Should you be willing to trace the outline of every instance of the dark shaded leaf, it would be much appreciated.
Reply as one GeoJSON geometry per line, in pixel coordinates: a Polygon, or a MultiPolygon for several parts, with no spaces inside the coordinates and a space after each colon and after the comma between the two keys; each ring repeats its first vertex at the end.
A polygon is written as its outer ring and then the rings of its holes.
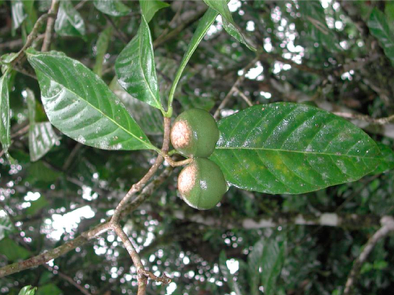
{"type": "Polygon", "coordinates": [[[260,293],[259,288],[260,277],[259,268],[261,267],[262,263],[262,258],[265,238],[261,238],[253,247],[253,249],[248,256],[248,276],[251,295],[255,295],[260,293]]]}
{"type": "Polygon", "coordinates": [[[265,240],[261,263],[262,271],[262,282],[264,289],[264,294],[268,295],[272,295],[276,294],[275,289],[277,279],[280,275],[285,257],[285,242],[278,242],[271,238],[272,239],[265,240]]]}
{"type": "Polygon", "coordinates": [[[267,105],[259,105],[251,107],[221,120],[219,124],[221,135],[212,158],[221,168],[228,183],[243,189],[274,194],[295,194],[313,191],[333,185],[357,180],[375,169],[380,162],[380,150],[374,141],[359,128],[343,119],[332,114],[314,107],[303,104],[283,103],[274,103],[267,105]]]}
{"type": "Polygon", "coordinates": [[[22,247],[12,240],[8,238],[5,238],[0,241],[0,254],[6,256],[10,263],[11,262],[16,261],[21,259],[25,259],[31,255],[29,251],[22,247]]]}
{"type": "Polygon", "coordinates": [[[394,66],[394,33],[388,25],[388,21],[384,13],[375,8],[374,8],[367,23],[371,33],[378,39],[384,51],[386,56],[390,59],[391,62],[394,66]]]}
{"type": "Polygon", "coordinates": [[[95,64],[93,68],[93,71],[97,76],[102,77],[102,71],[104,60],[105,55],[107,52],[108,47],[110,38],[112,35],[112,27],[110,26],[100,33],[100,34],[96,44],[96,60],[95,64]]]}

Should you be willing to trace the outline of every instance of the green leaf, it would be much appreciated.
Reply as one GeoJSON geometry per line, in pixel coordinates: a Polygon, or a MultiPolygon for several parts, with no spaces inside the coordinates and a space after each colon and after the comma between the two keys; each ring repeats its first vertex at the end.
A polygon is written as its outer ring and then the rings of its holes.
{"type": "Polygon", "coordinates": [[[147,22],[148,24],[157,11],[163,8],[171,6],[169,4],[159,0],[140,0],[140,4],[142,13],[144,16],[147,22]]]}
{"type": "Polygon", "coordinates": [[[219,267],[224,277],[226,278],[228,286],[230,287],[231,291],[235,292],[236,294],[237,295],[242,295],[242,294],[238,285],[234,279],[233,275],[230,272],[226,264],[227,258],[224,250],[222,250],[219,257],[219,267]]]}
{"type": "Polygon", "coordinates": [[[299,6],[299,12],[301,13],[302,17],[309,21],[305,23],[307,26],[309,35],[311,36],[313,40],[324,45],[328,50],[335,52],[342,50],[337,41],[338,39],[333,30],[330,29],[327,24],[325,18],[326,15],[320,1],[316,0],[310,1],[301,1],[297,2],[299,6]]]}
{"type": "Polygon", "coordinates": [[[113,16],[115,17],[128,15],[131,11],[131,9],[127,6],[123,4],[120,0],[94,0],[93,3],[96,8],[100,11],[108,15],[113,16]]]}
{"type": "Polygon", "coordinates": [[[188,62],[202,40],[206,34],[208,30],[215,20],[218,14],[214,9],[209,8],[202,18],[200,20],[197,28],[189,44],[186,52],[184,55],[175,77],[170,91],[168,104],[169,108],[172,104],[173,99],[176,89],[177,85],[188,62]]]}
{"type": "Polygon", "coordinates": [[[6,256],[9,261],[16,261],[20,259],[25,259],[31,255],[29,251],[22,247],[12,240],[8,238],[5,238],[0,241],[0,254],[6,256]]]}
{"type": "Polygon", "coordinates": [[[367,24],[372,35],[376,37],[380,43],[386,55],[390,60],[393,66],[394,64],[394,32],[389,28],[388,21],[385,15],[378,9],[374,8],[367,23],[367,24]]]}
{"type": "Polygon", "coordinates": [[[44,196],[40,196],[36,201],[32,201],[31,204],[31,206],[26,209],[26,214],[29,215],[34,215],[39,211],[42,209],[47,207],[50,206],[50,205],[44,196]]]}
{"type": "Polygon", "coordinates": [[[283,103],[275,103],[254,106],[223,119],[219,123],[219,128],[221,135],[214,152],[211,157],[221,168],[228,183],[243,189],[273,194],[298,194],[317,190],[330,186],[357,180],[375,169],[380,162],[380,150],[374,141],[359,128],[343,119],[332,114],[314,107],[303,104],[283,103]]]}
{"type": "Polygon", "coordinates": [[[6,153],[11,143],[10,132],[10,117],[9,94],[8,84],[9,80],[9,76],[6,72],[0,79],[0,143],[2,144],[2,148],[6,153]]]}
{"type": "Polygon", "coordinates": [[[54,145],[58,139],[58,138],[52,127],[51,123],[48,122],[36,123],[35,119],[35,115],[36,105],[34,94],[30,89],[26,89],[27,95],[28,106],[29,120],[29,148],[30,158],[33,162],[38,160],[44,156],[54,145]]]}
{"type": "Polygon", "coordinates": [[[62,294],[62,291],[54,284],[46,284],[48,285],[40,286],[38,289],[36,295],[57,295],[62,294]]]}
{"type": "Polygon", "coordinates": [[[68,0],[61,0],[60,5],[58,13],[55,24],[55,30],[59,35],[64,36],[72,36],[83,37],[85,34],[85,25],[83,20],[81,16],[77,10],[73,7],[72,3],[68,0]]]}
{"type": "Polygon", "coordinates": [[[114,83],[116,84],[111,88],[114,92],[121,100],[125,106],[129,113],[136,121],[140,125],[144,132],[150,135],[163,135],[163,121],[161,112],[157,109],[151,107],[145,103],[139,100],[134,98],[123,89],[118,83],[114,83]]]}
{"type": "Polygon", "coordinates": [[[107,52],[109,41],[112,35],[112,26],[110,26],[100,33],[100,34],[96,44],[96,61],[94,66],[93,71],[97,76],[101,77],[102,75],[102,69],[105,55],[107,52]]]}
{"type": "Polygon", "coordinates": [[[253,249],[248,256],[248,276],[251,294],[252,295],[256,295],[260,293],[258,287],[259,287],[260,277],[259,269],[261,266],[261,261],[263,253],[265,238],[261,238],[253,247],[253,249]]]}
{"type": "Polygon", "coordinates": [[[1,240],[8,236],[9,233],[13,232],[14,228],[12,223],[8,216],[0,207],[0,240],[1,240]]]}
{"type": "Polygon", "coordinates": [[[394,169],[394,151],[389,147],[388,146],[381,143],[377,143],[382,155],[381,160],[378,167],[371,173],[374,174],[379,174],[389,170],[394,169]]]}
{"type": "Polygon", "coordinates": [[[261,261],[262,273],[262,282],[264,289],[264,295],[271,295],[276,294],[275,290],[276,280],[280,275],[282,268],[285,256],[285,242],[278,242],[271,238],[264,243],[264,247],[261,261]]]}
{"type": "Polygon", "coordinates": [[[19,28],[25,19],[26,19],[27,15],[25,12],[23,2],[20,0],[12,0],[11,3],[12,18],[13,24],[13,29],[15,30],[19,28]]]}
{"type": "Polygon", "coordinates": [[[227,0],[204,0],[205,3],[210,7],[218,12],[222,16],[223,20],[223,28],[233,37],[239,42],[240,42],[246,45],[250,50],[255,51],[256,51],[256,49],[254,45],[248,40],[246,38],[238,27],[235,23],[233,19],[230,11],[228,7],[227,0]]]}
{"type": "Polygon", "coordinates": [[[40,53],[30,49],[26,51],[30,63],[36,71],[41,90],[42,100],[45,110],[51,123],[66,135],[83,144],[103,149],[114,150],[130,150],[149,149],[158,150],[151,143],[135,121],[130,116],[121,102],[100,78],[78,61],[59,54],[55,52],[40,53]]]}
{"type": "Polygon", "coordinates": [[[19,295],[35,295],[35,291],[37,290],[37,287],[33,287],[30,285],[23,287],[18,294],[19,295]]]}
{"type": "Polygon", "coordinates": [[[154,58],[154,54],[151,35],[149,27],[143,15],[142,14],[140,27],[138,33],[123,50],[118,57],[115,63],[115,70],[119,80],[120,85],[130,94],[135,98],[145,102],[154,107],[163,110],[160,99],[155,65],[154,58]]]}

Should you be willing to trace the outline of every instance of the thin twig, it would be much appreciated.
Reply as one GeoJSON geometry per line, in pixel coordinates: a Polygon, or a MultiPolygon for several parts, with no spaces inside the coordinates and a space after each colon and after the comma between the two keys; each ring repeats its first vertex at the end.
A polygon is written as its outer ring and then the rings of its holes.
{"type": "Polygon", "coordinates": [[[352,269],[348,277],[343,294],[345,295],[349,295],[353,293],[353,289],[356,279],[363,264],[366,260],[371,252],[374,248],[378,241],[384,238],[389,234],[394,231],[394,218],[390,216],[385,216],[381,221],[382,226],[368,241],[365,245],[364,248],[356,260],[354,261],[352,269]]]}
{"type": "Polygon", "coordinates": [[[111,228],[109,221],[101,224],[90,230],[86,231],[76,238],[58,247],[35,256],[28,259],[5,266],[0,269],[0,278],[5,276],[41,265],[51,260],[59,257],[72,250],[85,244],[92,239],[103,233],[107,231],[111,228]]]}
{"type": "Polygon", "coordinates": [[[49,14],[53,15],[54,16],[48,19],[46,28],[45,35],[42,46],[41,51],[45,52],[49,50],[52,40],[53,31],[55,23],[59,8],[60,2],[59,0],[52,0],[51,9],[50,7],[49,14]]]}
{"type": "Polygon", "coordinates": [[[82,286],[76,282],[70,277],[67,275],[63,273],[58,270],[56,270],[51,267],[47,265],[44,265],[45,268],[52,272],[52,273],[57,275],[71,284],[84,294],[87,295],[93,295],[82,286]]]}
{"type": "Polygon", "coordinates": [[[394,114],[387,117],[377,118],[373,118],[367,115],[358,114],[341,112],[334,112],[335,115],[345,118],[350,119],[356,119],[364,121],[370,123],[380,125],[385,125],[394,121],[394,114]]]}
{"type": "Polygon", "coordinates": [[[253,106],[253,104],[249,98],[237,87],[235,87],[236,92],[238,92],[238,93],[244,100],[249,106],[253,106]]]}
{"type": "Polygon", "coordinates": [[[27,48],[31,46],[34,40],[37,38],[38,32],[42,25],[48,17],[52,17],[52,15],[48,14],[43,14],[38,19],[35,24],[31,32],[28,36],[25,44],[22,48],[17,54],[17,55],[11,63],[11,67],[15,67],[15,65],[21,61],[24,56],[24,52],[27,48]]]}
{"type": "Polygon", "coordinates": [[[242,75],[237,78],[230,90],[219,106],[214,114],[214,118],[217,119],[219,118],[220,112],[226,105],[233,94],[233,93],[237,91],[236,89],[239,87],[244,80],[246,75],[250,68],[254,66],[257,61],[259,60],[260,56],[256,56],[245,68],[242,69],[243,73],[242,75]]]}
{"type": "Polygon", "coordinates": [[[166,155],[165,156],[165,160],[170,166],[175,167],[183,166],[188,164],[192,162],[193,160],[194,159],[190,158],[180,161],[174,161],[170,156],[166,155]]]}

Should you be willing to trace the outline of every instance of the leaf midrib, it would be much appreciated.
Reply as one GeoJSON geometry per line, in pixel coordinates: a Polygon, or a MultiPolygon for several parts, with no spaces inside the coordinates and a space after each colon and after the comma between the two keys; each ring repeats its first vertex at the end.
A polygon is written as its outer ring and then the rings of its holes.
{"type": "Polygon", "coordinates": [[[372,156],[368,157],[364,155],[362,156],[351,155],[345,154],[329,153],[321,152],[311,152],[292,150],[279,149],[267,148],[241,147],[216,147],[215,150],[245,150],[266,151],[280,152],[291,153],[309,154],[314,155],[322,155],[331,156],[342,157],[361,158],[365,158],[378,159],[381,157],[377,156],[372,156]]]}
{"type": "MultiPolygon", "coordinates": [[[[137,136],[132,133],[127,129],[126,129],[121,125],[120,125],[110,117],[99,109],[93,105],[87,100],[86,100],[76,93],[61,83],[56,80],[52,77],[48,76],[45,72],[41,71],[40,72],[42,73],[49,79],[60,85],[65,89],[79,98],[83,101],[101,114],[106,118],[114,123],[119,128],[123,130],[128,134],[135,138],[136,139],[144,145],[149,148],[155,150],[155,148],[153,145],[142,140],[137,136]]],[[[29,55],[38,57],[45,56],[43,55],[37,54],[35,55],[31,54],[29,55]]],[[[63,59],[67,61],[69,59],[66,57],[59,57],[59,59],[63,59]]],[[[111,95],[115,95],[113,94],[109,91],[111,95]]],[[[139,127],[137,123],[135,124],[139,127]]]]}

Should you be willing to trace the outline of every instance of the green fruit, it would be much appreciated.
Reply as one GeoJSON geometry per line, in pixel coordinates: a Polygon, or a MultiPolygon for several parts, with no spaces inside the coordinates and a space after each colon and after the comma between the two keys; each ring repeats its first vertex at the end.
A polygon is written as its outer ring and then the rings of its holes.
{"type": "Polygon", "coordinates": [[[193,162],[184,168],[179,175],[178,180],[178,189],[184,201],[190,206],[196,209],[203,210],[210,209],[216,206],[219,202],[224,194],[227,190],[227,185],[222,172],[218,165],[207,159],[201,158],[193,159],[193,162]]]}
{"type": "Polygon", "coordinates": [[[219,138],[219,131],[216,122],[210,113],[201,109],[191,109],[182,113],[177,117],[171,130],[171,134],[170,136],[173,147],[183,155],[189,157],[209,157],[214,151],[216,143],[219,138]]]}

